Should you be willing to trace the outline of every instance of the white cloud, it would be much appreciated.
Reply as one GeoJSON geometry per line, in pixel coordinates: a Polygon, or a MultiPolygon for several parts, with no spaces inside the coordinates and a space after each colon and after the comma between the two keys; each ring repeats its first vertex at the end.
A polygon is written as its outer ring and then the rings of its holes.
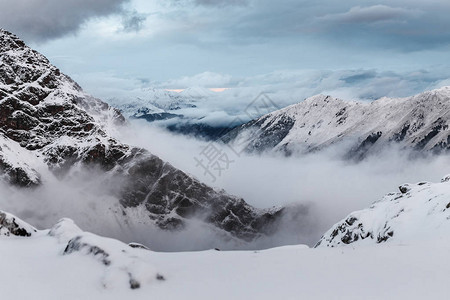
{"type": "Polygon", "coordinates": [[[158,84],[160,86],[165,88],[182,89],[190,87],[198,86],[211,88],[215,88],[228,87],[232,81],[232,77],[229,75],[211,72],[202,72],[204,73],[197,74],[193,76],[185,76],[180,78],[169,80],[165,82],[158,84]]]}

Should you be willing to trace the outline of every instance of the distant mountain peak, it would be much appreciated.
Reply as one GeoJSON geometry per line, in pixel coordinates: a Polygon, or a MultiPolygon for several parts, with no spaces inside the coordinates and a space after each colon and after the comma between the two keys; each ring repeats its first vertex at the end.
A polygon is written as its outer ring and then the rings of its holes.
{"type": "Polygon", "coordinates": [[[360,101],[347,101],[324,95],[313,96],[301,102],[263,116],[237,128],[226,136],[224,140],[230,143],[239,140],[240,145],[246,145],[246,151],[252,152],[273,151],[281,151],[287,154],[308,152],[320,150],[341,142],[353,142],[353,147],[347,150],[346,156],[361,159],[369,153],[393,143],[410,150],[427,151],[434,153],[450,150],[450,88],[444,87],[439,89],[425,92],[411,97],[399,98],[381,98],[372,102],[360,101]],[[254,132],[246,142],[240,140],[240,136],[245,136],[250,131],[254,132]]]}

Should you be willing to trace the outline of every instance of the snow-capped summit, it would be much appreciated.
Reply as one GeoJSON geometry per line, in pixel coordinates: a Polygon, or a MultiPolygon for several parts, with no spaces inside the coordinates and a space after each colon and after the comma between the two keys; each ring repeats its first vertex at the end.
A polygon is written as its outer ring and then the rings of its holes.
{"type": "Polygon", "coordinates": [[[346,101],[329,96],[321,95],[311,97],[302,102],[268,114],[241,126],[229,134],[224,140],[231,143],[238,141],[241,145],[245,145],[245,150],[252,152],[273,151],[281,151],[287,153],[316,151],[341,142],[346,142],[352,145],[346,155],[357,158],[362,158],[369,152],[389,144],[397,144],[404,148],[420,151],[440,152],[446,151],[449,146],[450,102],[450,87],[445,87],[437,90],[425,92],[415,96],[404,98],[382,98],[372,102],[352,101],[346,101]]]}
{"type": "Polygon", "coordinates": [[[195,107],[191,99],[188,99],[179,93],[174,91],[170,91],[163,89],[148,88],[150,89],[144,89],[144,95],[142,100],[144,100],[143,104],[147,107],[147,103],[151,107],[152,105],[164,111],[178,110],[183,108],[190,107],[195,107]]]}

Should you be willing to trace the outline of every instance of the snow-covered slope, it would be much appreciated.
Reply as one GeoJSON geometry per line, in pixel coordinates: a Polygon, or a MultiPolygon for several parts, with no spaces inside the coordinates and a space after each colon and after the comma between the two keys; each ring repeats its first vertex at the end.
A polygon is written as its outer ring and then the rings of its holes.
{"type": "MultiPolygon", "coordinates": [[[[7,138],[4,133],[0,133],[0,176],[2,180],[16,185],[26,187],[39,185],[41,176],[39,172],[33,167],[37,167],[39,159],[33,153],[22,148],[19,143],[7,138]]],[[[41,170],[46,168],[44,162],[40,163],[41,170]]]]}
{"type": "MultiPolygon", "coordinates": [[[[450,264],[448,257],[449,238],[414,245],[382,245],[363,247],[319,248],[311,249],[303,245],[281,247],[262,251],[219,251],[213,250],[197,252],[159,253],[98,236],[82,231],[71,220],[63,219],[49,230],[38,230],[11,215],[6,214],[22,227],[33,229],[31,236],[27,237],[13,235],[0,237],[0,281],[2,285],[2,298],[9,299],[127,299],[280,299],[377,299],[448,299],[447,281],[450,264]]],[[[0,221],[0,232],[5,229],[0,221]]]]}
{"type": "Polygon", "coordinates": [[[25,187],[38,186],[49,181],[49,176],[63,178],[80,169],[88,170],[88,174],[94,174],[93,170],[100,170],[99,177],[103,178],[102,192],[110,194],[119,201],[123,209],[117,211],[117,218],[122,220],[127,212],[141,217],[140,223],[156,226],[167,231],[182,231],[190,220],[196,220],[235,239],[249,241],[273,232],[272,226],[284,215],[284,209],[259,210],[252,207],[243,200],[207,186],[143,149],[133,147],[122,143],[114,138],[116,128],[124,123],[124,118],[119,112],[100,100],[87,95],[73,80],[63,74],[42,55],[28,47],[14,35],[4,30],[0,30],[0,169],[2,178],[10,183],[25,187]]]}
{"type": "Polygon", "coordinates": [[[332,247],[350,245],[367,245],[385,243],[396,244],[427,243],[431,240],[447,239],[450,229],[450,176],[446,176],[441,183],[422,182],[415,184],[404,184],[399,187],[400,192],[390,193],[367,209],[352,213],[343,220],[339,222],[326,232],[317,245],[319,247],[332,247]]]}
{"type": "Polygon", "coordinates": [[[128,245],[113,239],[106,238],[82,231],[69,219],[62,219],[49,230],[38,230],[16,217],[8,213],[0,211],[0,254],[2,258],[0,265],[2,271],[1,280],[9,290],[17,289],[14,293],[14,299],[44,298],[49,299],[62,299],[59,297],[74,299],[80,296],[97,298],[96,293],[111,297],[116,293],[125,294],[129,291],[157,284],[164,280],[164,276],[157,272],[156,268],[150,263],[150,251],[139,247],[135,244],[128,245]]]}
{"type": "Polygon", "coordinates": [[[393,142],[405,148],[421,151],[439,152],[448,149],[450,133],[449,125],[450,121],[450,87],[445,87],[440,89],[426,92],[412,97],[395,99],[384,98],[371,102],[358,102],[346,101],[328,96],[320,95],[309,98],[302,102],[271,113],[241,126],[230,133],[224,140],[244,150],[253,152],[272,151],[282,151],[286,153],[299,152],[308,152],[323,149],[331,145],[341,142],[348,142],[347,156],[361,158],[369,152],[393,142]]]}

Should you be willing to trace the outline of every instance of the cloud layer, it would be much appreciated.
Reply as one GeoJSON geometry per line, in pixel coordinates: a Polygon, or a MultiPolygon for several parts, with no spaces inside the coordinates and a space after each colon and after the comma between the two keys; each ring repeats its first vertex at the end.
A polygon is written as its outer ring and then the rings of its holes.
{"type": "MultiPolygon", "coordinates": [[[[284,236],[277,241],[271,241],[279,244],[288,243],[306,243],[312,245],[317,242],[321,235],[339,220],[351,212],[368,207],[373,202],[381,199],[386,193],[398,191],[398,186],[406,182],[414,183],[422,181],[438,182],[448,171],[450,156],[438,156],[422,158],[411,161],[407,152],[396,149],[388,149],[357,164],[344,161],[338,158],[342,150],[339,146],[314,154],[288,158],[281,156],[267,155],[234,155],[226,146],[222,149],[234,162],[219,175],[214,182],[196,163],[195,159],[208,143],[186,137],[173,135],[143,122],[133,122],[131,128],[122,133],[127,142],[144,147],[175,166],[195,176],[206,183],[224,189],[228,192],[242,197],[252,205],[262,208],[295,204],[302,205],[307,209],[301,217],[303,222],[301,227],[292,228],[287,225],[282,232],[284,236]]],[[[298,226],[299,219],[292,223],[298,226]]]]}
{"type": "Polygon", "coordinates": [[[85,74],[74,77],[87,91],[104,100],[114,106],[139,102],[144,105],[155,100],[147,88],[168,89],[183,89],[192,87],[215,88],[219,87],[228,88],[222,92],[216,93],[208,92],[202,93],[208,97],[195,101],[196,108],[186,108],[176,112],[187,117],[196,118],[211,125],[223,125],[236,124],[237,117],[242,122],[250,120],[245,111],[247,106],[262,93],[268,96],[275,104],[274,109],[281,108],[300,102],[309,97],[319,94],[326,94],[346,100],[362,100],[369,101],[384,97],[406,97],[450,84],[450,70],[436,68],[432,70],[423,70],[407,72],[382,71],[374,69],[361,69],[330,71],[283,70],[247,77],[234,77],[230,75],[210,72],[206,72],[191,76],[184,76],[180,78],[166,81],[154,81],[139,79],[124,79],[109,73],[97,73],[90,75],[85,74]]]}

